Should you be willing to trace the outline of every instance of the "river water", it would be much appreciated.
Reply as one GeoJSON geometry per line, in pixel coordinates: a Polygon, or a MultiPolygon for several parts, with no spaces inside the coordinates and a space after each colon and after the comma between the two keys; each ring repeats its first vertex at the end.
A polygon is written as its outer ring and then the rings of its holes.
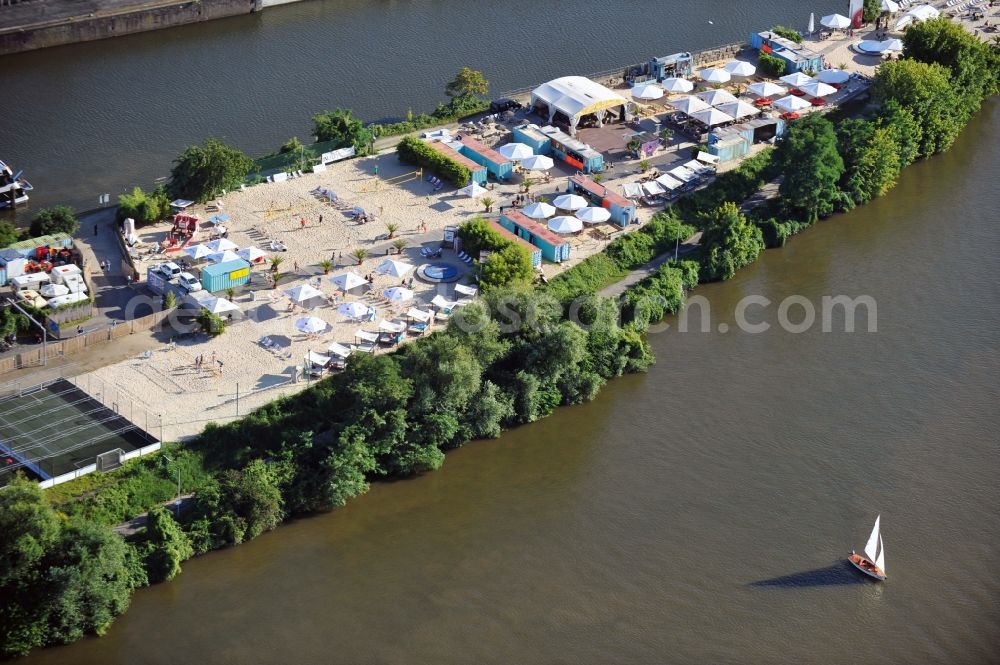
{"type": "MultiPolygon", "coordinates": [[[[311,134],[311,116],[318,111],[344,105],[368,120],[430,110],[442,99],[445,82],[463,65],[484,70],[495,92],[534,85],[559,75],[595,73],[682,50],[693,50],[746,39],[750,29],[763,29],[779,22],[805,28],[810,10],[820,15],[842,10],[843,0],[816,0],[806,9],[789,0],[692,1],[634,0],[627,6],[596,0],[567,0],[547,8],[532,0],[487,3],[458,0],[310,0],[249,15],[155,32],[6,56],[0,69],[0,158],[25,174],[35,187],[29,203],[35,208],[64,202],[85,210],[96,206],[100,193],[118,194],[134,186],[151,187],[156,179],[168,175],[172,161],[184,148],[209,136],[219,137],[255,155],[274,151],[293,134],[305,139],[311,134]]],[[[33,210],[21,208],[18,217],[29,220],[33,210]]]]}
{"type": "Polygon", "coordinates": [[[29,663],[666,663],[996,663],[1000,633],[998,408],[1000,234],[995,223],[1000,197],[1000,103],[994,98],[949,153],[909,168],[894,191],[868,206],[821,223],[725,283],[697,289],[711,304],[713,328],[728,322],[731,333],[664,332],[651,336],[659,363],[647,374],[614,381],[593,403],[559,410],[552,418],[449,453],[444,469],[416,479],[378,485],[342,510],[289,524],[248,544],[189,561],[176,581],[141,591],[105,637],[32,654],[29,663]],[[823,295],[871,296],[877,302],[877,332],[783,332],[776,327],[778,302],[796,294],[818,305],[823,295]],[[843,561],[850,548],[862,548],[877,512],[881,513],[889,581],[869,583],[843,561]],[[774,304],[750,309],[749,318],[776,326],[764,334],[735,333],[734,306],[746,295],[764,295],[774,304]]]}

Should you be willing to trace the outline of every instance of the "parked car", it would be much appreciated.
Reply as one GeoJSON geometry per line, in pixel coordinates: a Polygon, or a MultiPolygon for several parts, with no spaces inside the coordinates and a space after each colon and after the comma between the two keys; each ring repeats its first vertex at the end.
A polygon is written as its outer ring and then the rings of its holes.
{"type": "Polygon", "coordinates": [[[182,271],[179,265],[173,262],[166,262],[158,265],[155,269],[168,279],[173,279],[179,276],[182,271]]]}
{"type": "Polygon", "coordinates": [[[516,110],[522,108],[523,105],[520,102],[508,97],[497,99],[491,102],[490,110],[494,113],[502,113],[511,110],[516,110]]]}
{"type": "Polygon", "coordinates": [[[182,272],[178,277],[178,281],[181,287],[188,291],[189,293],[198,291],[202,289],[202,285],[194,275],[188,272],[182,272]]]}

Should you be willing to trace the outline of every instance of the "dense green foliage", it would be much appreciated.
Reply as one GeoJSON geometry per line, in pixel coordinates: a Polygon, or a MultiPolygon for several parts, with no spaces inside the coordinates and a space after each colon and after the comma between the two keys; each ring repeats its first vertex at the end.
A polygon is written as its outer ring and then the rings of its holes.
{"type": "Polygon", "coordinates": [[[390,136],[408,133],[453,122],[488,110],[490,106],[489,101],[478,97],[454,97],[446,103],[439,103],[435,110],[430,114],[422,113],[418,115],[408,112],[406,120],[388,123],[373,123],[370,127],[376,137],[390,136]]]}
{"type": "Polygon", "coordinates": [[[313,116],[314,132],[317,142],[332,142],[336,149],[354,146],[357,155],[367,155],[373,150],[374,136],[372,132],[360,119],[355,117],[350,110],[338,108],[332,111],[324,111],[313,116]]]}
{"type": "Polygon", "coordinates": [[[168,217],[171,212],[170,199],[164,186],[160,186],[149,192],[145,192],[139,187],[135,187],[132,192],[119,195],[118,200],[117,220],[120,222],[128,217],[134,219],[137,225],[159,221],[168,217]]]}
{"type": "Polygon", "coordinates": [[[863,21],[866,23],[873,23],[882,13],[882,0],[864,0],[863,7],[863,21]]]}
{"type": "Polygon", "coordinates": [[[964,124],[958,98],[947,69],[937,63],[929,64],[910,59],[884,62],[877,71],[872,88],[873,97],[878,101],[884,103],[895,101],[912,112],[921,129],[920,156],[925,157],[946,150],[951,146],[964,124]]]}
{"type": "Polygon", "coordinates": [[[462,67],[456,77],[446,85],[445,91],[448,96],[457,98],[483,96],[487,94],[489,90],[489,83],[485,78],[482,72],[466,67],[462,67]]]}
{"type": "Polygon", "coordinates": [[[847,193],[856,204],[861,204],[883,194],[895,184],[896,179],[902,168],[895,132],[878,121],[873,122],[857,119],[848,119],[840,122],[837,127],[838,149],[843,159],[845,169],[839,185],[842,190],[847,193]]]}
{"type": "Polygon", "coordinates": [[[758,56],[758,68],[760,72],[773,78],[778,78],[786,74],[786,62],[782,59],[764,52],[760,52],[758,56]]]}
{"type": "Polygon", "coordinates": [[[425,142],[418,138],[411,136],[406,136],[397,146],[397,155],[401,161],[426,168],[457,187],[465,187],[471,180],[471,170],[454,160],[432,148],[425,142]]]}
{"type": "Polygon", "coordinates": [[[796,30],[782,25],[775,25],[770,31],[781,37],[788,39],[797,43],[803,43],[803,36],[796,30]]]}
{"type": "Polygon", "coordinates": [[[673,207],[684,219],[696,219],[700,213],[705,213],[717,208],[727,201],[741,202],[760,190],[767,183],[781,174],[781,164],[774,159],[775,153],[774,149],[768,148],[747,159],[737,168],[718,175],[711,184],[687,195],[678,200],[673,207]]]}
{"type": "Polygon", "coordinates": [[[76,218],[74,210],[70,207],[65,205],[58,205],[40,210],[36,216],[31,222],[29,232],[32,237],[60,233],[75,234],[79,228],[79,222],[76,218]]]}
{"type": "Polygon", "coordinates": [[[145,561],[145,566],[149,582],[153,583],[172,580],[181,570],[181,563],[192,556],[194,552],[188,537],[168,510],[162,506],[157,506],[149,510],[141,551],[145,561]]]}
{"type": "Polygon", "coordinates": [[[4,220],[0,220],[0,248],[5,248],[18,241],[19,237],[18,229],[11,222],[4,220]]]}
{"type": "Polygon", "coordinates": [[[216,337],[222,334],[225,330],[225,322],[221,316],[208,310],[207,308],[202,307],[198,312],[195,319],[201,329],[212,337],[216,337]]]}
{"type": "Polygon", "coordinates": [[[253,160],[241,151],[213,138],[207,138],[199,145],[187,147],[175,161],[166,190],[171,197],[204,202],[224,191],[236,189],[243,184],[254,165],[253,160]]]}
{"type": "Polygon", "coordinates": [[[755,261],[764,247],[761,230],[742,215],[734,202],[727,202],[714,211],[704,215],[702,245],[704,256],[702,267],[702,277],[705,281],[726,280],[732,278],[739,269],[755,261]]]}
{"type": "Polygon", "coordinates": [[[844,169],[844,163],[837,149],[837,137],[832,123],[819,114],[810,114],[803,118],[793,122],[788,134],[778,147],[774,158],[779,165],[784,177],[779,189],[788,210],[813,222],[834,212],[842,196],[837,186],[844,169]]]}
{"type": "Polygon", "coordinates": [[[477,260],[483,250],[490,252],[483,264],[479,282],[485,288],[505,287],[517,283],[530,281],[534,274],[530,252],[523,246],[503,236],[489,224],[488,220],[476,218],[464,223],[459,227],[458,233],[463,242],[463,249],[477,260]]]}

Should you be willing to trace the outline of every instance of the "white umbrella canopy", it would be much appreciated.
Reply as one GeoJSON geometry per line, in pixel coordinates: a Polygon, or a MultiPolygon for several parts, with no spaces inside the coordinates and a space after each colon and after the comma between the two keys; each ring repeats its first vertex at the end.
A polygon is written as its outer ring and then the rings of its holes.
{"type": "Polygon", "coordinates": [[[388,259],[377,267],[376,272],[389,275],[395,277],[403,277],[415,268],[415,266],[405,262],[388,259]]]}
{"type": "Polygon", "coordinates": [[[812,78],[800,72],[792,72],[794,73],[780,77],[780,80],[789,85],[796,87],[812,82],[812,78]]]}
{"type": "Polygon", "coordinates": [[[902,41],[897,38],[885,40],[881,42],[883,52],[901,52],[904,47],[902,41]]]}
{"type": "Polygon", "coordinates": [[[345,292],[367,283],[365,279],[352,272],[346,272],[330,278],[331,283],[345,292]]]}
{"type": "Polygon", "coordinates": [[[308,284],[303,284],[284,291],[285,294],[294,302],[301,303],[323,295],[322,292],[308,284]]]}
{"type": "Polygon", "coordinates": [[[40,295],[47,297],[55,297],[69,294],[69,289],[66,285],[50,283],[42,286],[39,290],[40,295]]]}
{"type": "Polygon", "coordinates": [[[257,261],[258,259],[267,257],[267,253],[257,247],[251,246],[240,250],[236,253],[239,257],[251,263],[257,261]]]}
{"type": "Polygon", "coordinates": [[[754,75],[756,71],[756,67],[749,63],[744,61],[734,61],[727,63],[723,68],[732,75],[745,77],[754,75]]]}
{"type": "Polygon", "coordinates": [[[691,114],[698,111],[707,110],[711,106],[697,97],[689,96],[685,96],[674,100],[670,100],[668,104],[687,114],[691,114]]]}
{"type": "Polygon", "coordinates": [[[570,194],[564,194],[554,199],[552,203],[558,209],[574,211],[587,207],[589,205],[586,199],[578,195],[570,194]]]}
{"type": "Polygon", "coordinates": [[[686,79],[677,77],[664,79],[662,83],[663,88],[667,91],[674,93],[686,93],[694,89],[694,84],[686,79]]]}
{"type": "Polygon", "coordinates": [[[227,250],[237,250],[238,246],[233,242],[225,238],[220,238],[204,244],[213,253],[223,252],[227,250]]]}
{"type": "Polygon", "coordinates": [[[737,102],[737,98],[726,90],[717,89],[719,90],[709,90],[698,93],[695,97],[705,102],[709,105],[714,106],[725,103],[737,102]]]}
{"type": "Polygon", "coordinates": [[[706,110],[700,111],[690,114],[695,119],[710,127],[716,126],[723,123],[734,121],[734,117],[715,108],[711,108],[706,110]]]}
{"type": "Polygon", "coordinates": [[[731,74],[723,68],[710,68],[699,71],[699,76],[703,81],[711,83],[725,83],[731,80],[731,74]]]}
{"type": "Polygon", "coordinates": [[[548,229],[559,234],[574,233],[583,229],[583,222],[575,217],[563,216],[557,216],[548,221],[548,229]]]}
{"type": "Polygon", "coordinates": [[[186,247],[183,251],[185,254],[195,260],[199,260],[204,259],[216,251],[203,244],[199,244],[194,246],[186,247]]]}
{"type": "Polygon", "coordinates": [[[524,143],[507,143],[495,150],[508,159],[515,161],[528,158],[534,154],[532,148],[524,143]]]}
{"type": "Polygon", "coordinates": [[[489,191],[475,182],[472,182],[471,184],[458,190],[458,193],[471,198],[481,197],[489,191]]]}
{"type": "Polygon", "coordinates": [[[842,84],[846,82],[850,79],[850,74],[846,71],[838,69],[828,69],[820,72],[816,78],[820,81],[827,84],[842,84]]]}
{"type": "Polygon", "coordinates": [[[401,287],[393,287],[384,291],[383,292],[383,296],[391,302],[402,302],[412,300],[414,296],[414,292],[412,290],[401,287]]]}
{"type": "Polygon", "coordinates": [[[824,97],[836,92],[836,89],[829,85],[818,81],[814,81],[799,87],[801,90],[808,95],[814,97],[824,97]]]}
{"type": "Polygon", "coordinates": [[[787,93],[787,88],[784,87],[769,81],[750,84],[747,89],[752,93],[761,97],[769,97],[777,95],[782,95],[787,93]]]}
{"type": "Polygon", "coordinates": [[[898,12],[900,9],[900,4],[892,0],[882,0],[881,5],[881,10],[892,13],[898,12]]]}
{"type": "Polygon", "coordinates": [[[631,94],[634,98],[644,100],[654,100],[663,97],[664,93],[664,89],[657,85],[652,83],[643,83],[635,86],[631,89],[631,94]]]}
{"type": "Polygon", "coordinates": [[[554,162],[550,157],[543,155],[534,155],[520,161],[522,167],[528,170],[535,170],[542,171],[550,169],[554,166],[554,162]]]}
{"type": "Polygon", "coordinates": [[[582,221],[588,223],[599,223],[607,221],[610,217],[610,211],[601,207],[587,207],[576,212],[576,217],[582,221]]]}
{"type": "Polygon", "coordinates": [[[348,302],[338,306],[337,311],[341,315],[354,319],[361,318],[368,315],[370,311],[369,307],[359,302],[348,302]]]}
{"type": "Polygon", "coordinates": [[[847,17],[836,13],[822,17],[820,23],[824,26],[831,29],[839,29],[841,30],[850,27],[852,21],[847,17]]]}
{"type": "Polygon", "coordinates": [[[238,311],[240,308],[235,304],[224,298],[213,298],[201,304],[203,307],[213,314],[219,314],[231,311],[238,311]]]}
{"type": "Polygon", "coordinates": [[[789,95],[774,102],[774,106],[782,110],[789,112],[795,112],[810,107],[810,103],[796,96],[789,95]]]}
{"type": "Polygon", "coordinates": [[[716,109],[737,119],[747,117],[759,115],[760,110],[753,106],[742,101],[738,101],[718,105],[716,109]]]}
{"type": "Polygon", "coordinates": [[[301,332],[308,334],[314,334],[326,330],[327,326],[326,321],[314,316],[306,317],[295,320],[294,327],[301,332]]]}
{"type": "Polygon", "coordinates": [[[210,261],[217,264],[232,261],[240,260],[241,258],[238,254],[229,250],[211,254],[207,257],[210,261]]]}
{"type": "Polygon", "coordinates": [[[555,214],[556,208],[553,206],[543,202],[534,202],[522,209],[522,213],[526,216],[533,219],[545,219],[555,214]]]}

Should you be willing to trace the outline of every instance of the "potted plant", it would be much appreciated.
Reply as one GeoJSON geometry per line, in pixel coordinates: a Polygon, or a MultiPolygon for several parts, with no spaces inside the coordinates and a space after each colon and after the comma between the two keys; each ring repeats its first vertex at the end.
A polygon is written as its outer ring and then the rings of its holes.
{"type": "Polygon", "coordinates": [[[387,239],[391,239],[395,237],[395,233],[399,230],[398,224],[389,222],[391,223],[386,223],[386,226],[388,233],[387,239]]]}
{"type": "Polygon", "coordinates": [[[360,266],[368,256],[368,251],[363,248],[359,248],[351,251],[351,256],[355,258],[360,266]]]}
{"type": "Polygon", "coordinates": [[[403,249],[407,246],[407,241],[401,238],[395,240],[393,244],[397,254],[401,254],[403,249]]]}
{"type": "Polygon", "coordinates": [[[485,212],[490,213],[496,201],[491,197],[487,196],[479,200],[484,207],[485,212]]]}
{"type": "Polygon", "coordinates": [[[270,261],[271,269],[272,273],[278,273],[280,265],[284,262],[284,258],[280,256],[273,256],[270,261]]]}
{"type": "Polygon", "coordinates": [[[330,272],[333,266],[333,261],[326,259],[319,262],[319,267],[323,270],[323,274],[326,275],[330,272]]]}

